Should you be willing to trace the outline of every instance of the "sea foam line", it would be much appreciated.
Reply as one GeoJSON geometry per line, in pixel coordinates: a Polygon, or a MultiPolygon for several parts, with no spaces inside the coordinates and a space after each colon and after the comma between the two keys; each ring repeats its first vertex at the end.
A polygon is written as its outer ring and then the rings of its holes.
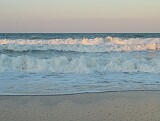
{"type": "Polygon", "coordinates": [[[70,38],[66,39],[62,39],[44,40],[5,40],[0,40],[0,50],[6,50],[19,51],[38,50],[58,50],[67,51],[86,52],[102,52],[121,51],[135,51],[154,50],[160,50],[160,38],[144,38],[146,39],[137,38],[123,39],[117,38],[108,37],[104,38],[98,38],[90,39],[86,38],[82,39],[74,39],[70,38]]]}

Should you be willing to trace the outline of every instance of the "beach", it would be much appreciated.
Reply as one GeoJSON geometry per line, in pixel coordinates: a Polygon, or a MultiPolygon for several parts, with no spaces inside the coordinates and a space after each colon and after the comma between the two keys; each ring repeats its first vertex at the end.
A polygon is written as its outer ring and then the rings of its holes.
{"type": "Polygon", "coordinates": [[[39,96],[41,95],[33,96],[0,96],[0,120],[3,121],[159,121],[160,117],[160,91],[125,91],[123,92],[115,92],[93,93],[76,94],[70,95],[53,95],[39,96]]]}
{"type": "Polygon", "coordinates": [[[160,90],[160,62],[160,33],[23,33],[0,33],[0,121],[160,121],[160,90]]]}
{"type": "Polygon", "coordinates": [[[0,0],[0,92],[0,121],[160,121],[160,6],[160,0],[91,0],[13,0],[0,0]]]}

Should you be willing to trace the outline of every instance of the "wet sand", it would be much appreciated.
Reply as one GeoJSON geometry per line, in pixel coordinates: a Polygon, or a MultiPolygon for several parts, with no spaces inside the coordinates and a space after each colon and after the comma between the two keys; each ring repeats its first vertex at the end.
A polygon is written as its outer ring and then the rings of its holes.
{"type": "Polygon", "coordinates": [[[0,96],[0,121],[160,121],[160,91],[130,91],[126,92],[113,92],[99,93],[81,94],[69,95],[49,96],[0,96]]]}

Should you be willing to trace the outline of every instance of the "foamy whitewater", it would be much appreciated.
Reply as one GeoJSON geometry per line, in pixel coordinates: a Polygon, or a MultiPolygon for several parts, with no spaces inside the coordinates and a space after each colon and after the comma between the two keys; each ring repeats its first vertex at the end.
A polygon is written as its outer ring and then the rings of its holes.
{"type": "Polygon", "coordinates": [[[0,34],[0,94],[3,95],[9,94],[14,95],[28,95],[63,94],[69,94],[89,92],[117,91],[134,90],[160,90],[160,34],[156,33],[148,34],[126,34],[128,33],[120,34],[71,34],[67,34],[0,34]]]}

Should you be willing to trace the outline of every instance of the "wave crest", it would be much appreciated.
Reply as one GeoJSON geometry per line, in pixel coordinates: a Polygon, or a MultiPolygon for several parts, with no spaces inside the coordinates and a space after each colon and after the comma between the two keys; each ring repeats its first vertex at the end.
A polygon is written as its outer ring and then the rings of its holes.
{"type": "Polygon", "coordinates": [[[44,40],[0,40],[0,50],[3,51],[9,50],[16,51],[23,51],[42,50],[59,50],[66,51],[85,52],[106,52],[125,51],[136,51],[155,50],[160,50],[160,38],[147,38],[143,39],[137,38],[123,39],[117,38],[107,37],[105,38],[98,38],[90,39],[86,38],[82,39],[72,39],[70,38],[66,39],[62,39],[44,40]]]}

